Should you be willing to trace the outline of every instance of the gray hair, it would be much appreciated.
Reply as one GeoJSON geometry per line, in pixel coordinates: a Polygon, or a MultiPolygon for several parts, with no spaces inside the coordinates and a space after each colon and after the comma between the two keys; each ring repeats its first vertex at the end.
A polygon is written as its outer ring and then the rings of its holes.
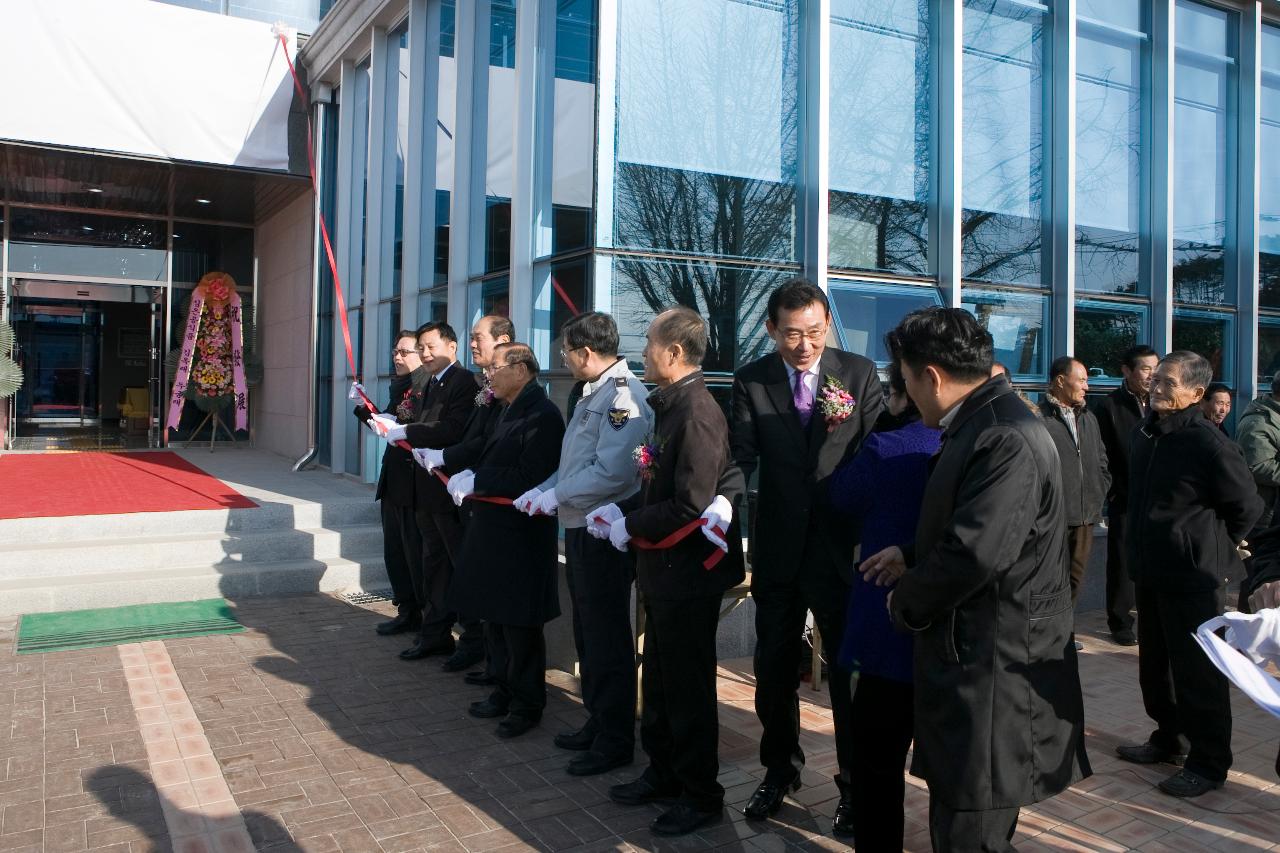
{"type": "Polygon", "coordinates": [[[1209,361],[1197,353],[1187,350],[1176,350],[1165,356],[1160,364],[1173,364],[1178,368],[1180,380],[1184,386],[1207,389],[1213,378],[1213,370],[1209,361]]]}

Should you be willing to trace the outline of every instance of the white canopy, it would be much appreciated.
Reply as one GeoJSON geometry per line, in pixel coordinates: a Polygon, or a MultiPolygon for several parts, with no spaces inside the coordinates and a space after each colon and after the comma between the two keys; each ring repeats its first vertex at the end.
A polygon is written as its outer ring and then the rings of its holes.
{"type": "MultiPolygon", "coordinates": [[[[293,90],[286,61],[272,25],[142,0],[5,0],[0,6],[0,78],[5,81],[4,109],[0,110],[0,139],[229,166],[282,171],[288,169],[288,118],[293,90]]],[[[296,48],[296,32],[286,31],[291,56],[296,48]]]]}

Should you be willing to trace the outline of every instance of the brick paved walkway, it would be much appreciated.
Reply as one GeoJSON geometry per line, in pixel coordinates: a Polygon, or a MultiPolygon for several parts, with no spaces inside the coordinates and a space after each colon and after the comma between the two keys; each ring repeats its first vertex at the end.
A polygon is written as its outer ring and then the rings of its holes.
{"type": "MultiPolygon", "coordinates": [[[[607,801],[607,786],[632,777],[643,765],[583,781],[563,772],[569,755],[551,745],[551,735],[583,720],[573,678],[553,673],[549,710],[540,729],[511,742],[496,738],[493,722],[471,719],[464,710],[485,692],[439,670],[438,659],[408,664],[394,657],[404,640],[373,635],[377,614],[332,596],[243,600],[235,605],[249,633],[105,649],[24,656],[13,655],[13,621],[0,625],[0,850],[223,851],[257,849],[279,851],[475,851],[531,849],[736,849],[843,848],[828,834],[836,790],[830,779],[834,760],[825,695],[804,691],[805,787],[767,824],[747,824],[740,811],[759,777],[749,661],[726,661],[720,677],[722,778],[730,805],[723,822],[695,836],[658,845],[645,828],[658,808],[624,808],[607,801]]],[[[1148,729],[1138,700],[1135,653],[1092,638],[1085,620],[1082,671],[1095,776],[1053,800],[1023,811],[1017,843],[1019,850],[1255,850],[1280,845],[1280,789],[1272,771],[1280,725],[1236,694],[1235,763],[1228,786],[1193,803],[1173,801],[1152,788],[1166,771],[1125,765],[1111,757],[1116,743],[1142,739],[1148,729]]],[[[927,850],[925,790],[916,783],[908,788],[908,849],[927,850]]]]}

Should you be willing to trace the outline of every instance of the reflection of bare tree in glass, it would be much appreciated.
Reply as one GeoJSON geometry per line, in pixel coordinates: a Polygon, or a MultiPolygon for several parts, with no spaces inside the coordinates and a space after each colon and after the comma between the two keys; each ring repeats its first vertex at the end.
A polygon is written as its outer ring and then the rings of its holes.
{"type": "Polygon", "coordinates": [[[1124,351],[1135,344],[1141,331],[1140,315],[1132,313],[1107,313],[1079,310],[1075,314],[1075,355],[1089,370],[1093,379],[1097,377],[1096,370],[1109,377],[1121,376],[1120,365],[1124,351]]]}
{"type": "MultiPolygon", "coordinates": [[[[619,118],[619,151],[662,153],[664,139],[623,139],[629,134],[657,133],[659,123],[640,120],[645,115],[681,115],[683,103],[705,104],[713,123],[700,136],[672,129],[668,155],[657,164],[618,162],[615,178],[615,246],[697,257],[793,261],[797,252],[796,182],[798,163],[797,9],[793,0],[777,4],[777,14],[752,8],[749,14],[730,15],[724,3],[717,22],[706,20],[713,12],[703,10],[694,26],[711,41],[696,56],[703,66],[693,69],[678,67],[686,57],[672,48],[684,37],[672,30],[692,24],[671,14],[650,15],[651,30],[625,33],[619,80],[628,101],[619,118]],[[754,92],[750,74],[743,80],[725,71],[723,58],[745,51],[778,53],[769,60],[782,68],[782,80],[758,81],[770,89],[754,92]],[[742,171],[779,174],[779,181],[684,168],[702,163],[742,165],[742,171]],[[756,121],[762,105],[778,104],[778,86],[782,92],[777,123],[756,121]],[[651,71],[653,80],[623,81],[624,75],[651,71]],[[779,151],[780,163],[762,163],[760,152],[779,151]],[[628,61],[627,54],[644,55],[644,60],[628,61]]],[[[710,347],[704,364],[707,370],[728,371],[757,352],[763,335],[762,315],[769,288],[779,279],[776,271],[694,261],[665,262],[620,256],[615,262],[618,289],[633,290],[643,308],[632,309],[636,316],[621,319],[640,329],[652,314],[676,303],[704,312],[710,327],[710,347]]]]}
{"type": "Polygon", "coordinates": [[[1213,379],[1222,380],[1224,351],[1223,346],[1226,323],[1212,320],[1198,320],[1182,318],[1175,318],[1172,337],[1173,350],[1188,350],[1198,353],[1209,361],[1213,369],[1213,379]]]}

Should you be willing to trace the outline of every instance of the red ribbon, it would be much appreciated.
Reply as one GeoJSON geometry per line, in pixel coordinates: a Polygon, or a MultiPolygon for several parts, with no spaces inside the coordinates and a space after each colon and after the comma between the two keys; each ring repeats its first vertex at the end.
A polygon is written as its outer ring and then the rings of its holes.
{"type": "MultiPolygon", "coordinates": [[[[508,506],[514,503],[513,498],[499,497],[492,497],[469,495],[464,499],[475,501],[508,506]]],[[[445,475],[438,468],[434,472],[438,479],[447,487],[451,478],[445,475]]]]}
{"type": "MultiPolygon", "coordinates": [[[[701,517],[688,523],[656,543],[643,537],[632,537],[628,543],[639,550],[668,550],[685,539],[698,529],[709,525],[709,519],[701,517]]],[[[716,544],[716,550],[703,561],[704,570],[712,570],[727,554],[727,549],[716,544]]],[[[717,527],[712,527],[715,531],[723,537],[726,533],[717,527]]],[[[593,520],[603,524],[606,520],[596,515],[593,520]]]]}

